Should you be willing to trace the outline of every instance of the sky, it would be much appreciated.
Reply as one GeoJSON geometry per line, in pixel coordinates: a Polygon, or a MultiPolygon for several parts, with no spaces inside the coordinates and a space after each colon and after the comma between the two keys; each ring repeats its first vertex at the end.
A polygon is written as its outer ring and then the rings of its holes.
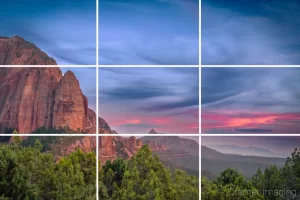
{"type": "Polygon", "coordinates": [[[201,79],[202,85],[201,90],[202,94],[201,98],[202,108],[202,133],[245,133],[243,134],[252,133],[278,133],[282,134],[287,133],[299,133],[300,127],[300,68],[293,68],[283,67],[279,68],[273,67],[262,68],[264,67],[254,68],[249,67],[235,68],[227,67],[221,68],[207,67],[202,69],[201,74],[201,79]]]}
{"type": "Polygon", "coordinates": [[[14,36],[19,36],[32,43],[33,43],[43,51],[56,60],[59,65],[74,65],[96,65],[96,0],[41,0],[14,0],[12,1],[2,1],[0,8],[0,22],[1,26],[0,35],[9,37],[14,36]]]}
{"type": "Polygon", "coordinates": [[[64,74],[69,70],[73,72],[78,80],[83,94],[88,98],[88,107],[95,111],[96,113],[96,68],[94,67],[60,67],[61,70],[63,74],[64,74]]]}
{"type": "Polygon", "coordinates": [[[241,64],[296,64],[300,65],[300,28],[299,30],[300,23],[299,19],[300,15],[300,1],[296,0],[283,1],[281,0],[274,0],[270,1],[266,0],[202,0],[202,60],[202,64],[241,64]]]}
{"type": "Polygon", "coordinates": [[[99,3],[99,64],[124,64],[128,65],[132,64],[149,65],[155,64],[166,65],[195,65],[199,64],[199,5],[198,0],[149,0],[145,1],[137,0],[101,0],[99,3]]]}
{"type": "MultiPolygon", "coordinates": [[[[274,157],[281,157],[285,158],[291,155],[295,148],[299,148],[300,146],[300,137],[294,136],[287,136],[289,137],[281,136],[266,136],[258,136],[254,137],[254,136],[250,137],[244,136],[227,136],[225,137],[201,137],[201,142],[203,146],[208,146],[206,147],[215,146],[219,146],[226,145],[244,147],[254,147],[271,151],[274,155],[274,157]]],[[[240,152],[236,152],[237,155],[240,152]]]]}
{"type": "Polygon", "coordinates": [[[198,134],[199,128],[199,68],[183,67],[168,68],[154,67],[142,68],[128,67],[114,68],[106,67],[104,68],[99,68],[99,116],[105,120],[109,124],[111,128],[119,133],[128,134],[147,134],[153,127],[158,133],[179,134],[198,134]]]}

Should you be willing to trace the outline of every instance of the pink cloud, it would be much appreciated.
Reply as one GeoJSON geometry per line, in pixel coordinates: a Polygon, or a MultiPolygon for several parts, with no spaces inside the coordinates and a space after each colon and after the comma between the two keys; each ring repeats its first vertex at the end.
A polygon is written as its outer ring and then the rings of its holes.
{"type": "Polygon", "coordinates": [[[128,119],[121,121],[112,123],[112,125],[118,126],[116,125],[130,124],[140,124],[141,122],[141,120],[139,119],[128,119]]]}
{"type": "Polygon", "coordinates": [[[206,112],[202,113],[202,126],[201,124],[203,130],[223,128],[222,129],[247,128],[259,128],[268,126],[268,128],[275,129],[275,127],[277,131],[290,130],[295,129],[298,120],[300,120],[300,114],[296,113],[269,113],[249,112],[245,113],[240,111],[224,111],[220,112],[206,112]]]}

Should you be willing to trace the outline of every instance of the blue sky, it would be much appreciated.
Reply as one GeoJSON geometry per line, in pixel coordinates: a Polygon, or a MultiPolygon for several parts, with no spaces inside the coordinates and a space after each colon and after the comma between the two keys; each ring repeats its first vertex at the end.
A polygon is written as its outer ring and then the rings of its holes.
{"type": "Polygon", "coordinates": [[[198,58],[199,52],[198,48],[199,42],[198,38],[199,22],[199,5],[198,0],[149,0],[145,1],[137,0],[101,0],[99,3],[99,64],[175,64],[198,64],[198,58]]]}
{"type": "Polygon", "coordinates": [[[296,0],[283,1],[281,0],[274,0],[270,1],[266,0],[202,0],[202,64],[285,64],[300,64],[300,28],[299,30],[300,23],[299,19],[300,15],[300,2],[296,0]]]}
{"type": "Polygon", "coordinates": [[[282,133],[299,133],[300,127],[300,68],[276,67],[269,67],[265,68],[261,67],[243,67],[239,68],[233,67],[220,68],[210,67],[204,67],[201,72],[201,83],[202,123],[202,133],[209,133],[282,133]]]}
{"type": "Polygon", "coordinates": [[[106,120],[111,127],[119,133],[146,134],[153,128],[160,133],[198,133],[199,129],[199,69],[186,67],[166,68],[143,68],[128,67],[124,68],[99,68],[99,116],[106,120]]]}
{"type": "Polygon", "coordinates": [[[67,64],[96,64],[96,0],[50,0],[13,0],[11,1],[2,1],[0,8],[0,22],[1,26],[0,35],[7,36],[21,36],[26,40],[33,43],[40,48],[57,61],[57,63],[62,65],[67,64]]]}
{"type": "Polygon", "coordinates": [[[96,112],[96,68],[94,67],[60,67],[61,70],[63,74],[67,72],[69,70],[73,72],[78,80],[83,94],[88,98],[88,104],[89,108],[90,108],[96,112]]]}

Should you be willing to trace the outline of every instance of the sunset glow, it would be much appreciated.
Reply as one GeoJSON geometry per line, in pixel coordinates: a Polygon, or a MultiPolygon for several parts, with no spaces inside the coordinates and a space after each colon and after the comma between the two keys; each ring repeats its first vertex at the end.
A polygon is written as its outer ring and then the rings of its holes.
{"type": "Polygon", "coordinates": [[[298,133],[300,129],[300,113],[299,94],[300,82],[299,78],[300,70],[297,68],[243,68],[215,68],[202,68],[202,117],[202,133],[298,133]],[[222,77],[222,74],[226,74],[226,77],[222,77]]]}

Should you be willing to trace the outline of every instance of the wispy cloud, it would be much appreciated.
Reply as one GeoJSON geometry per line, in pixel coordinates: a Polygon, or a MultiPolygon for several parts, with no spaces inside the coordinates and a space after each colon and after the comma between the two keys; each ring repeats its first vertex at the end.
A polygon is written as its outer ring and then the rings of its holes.
{"type": "Polygon", "coordinates": [[[150,126],[158,128],[158,131],[168,133],[197,133],[199,128],[198,121],[199,117],[197,111],[199,112],[199,96],[198,92],[199,74],[198,68],[181,67],[183,68],[104,68],[99,70],[99,113],[109,124],[113,124],[113,128],[120,132],[145,133],[150,126]],[[138,123],[121,123],[132,119],[139,119],[138,123]],[[130,130],[125,128],[130,126],[130,130]]]}
{"type": "Polygon", "coordinates": [[[144,1],[138,1],[132,0],[125,3],[116,1],[104,1],[100,2],[99,38],[99,60],[100,64],[166,64],[173,65],[198,64],[198,58],[199,52],[198,45],[199,41],[198,28],[198,16],[191,14],[190,7],[198,11],[199,6],[189,6],[190,4],[197,5],[198,1],[160,1],[156,0],[144,1]]]}
{"type": "Polygon", "coordinates": [[[275,132],[298,132],[298,123],[300,115],[300,106],[299,102],[300,92],[299,88],[300,84],[299,76],[300,72],[297,68],[204,68],[202,72],[203,79],[202,90],[202,126],[208,133],[210,128],[215,133],[217,128],[222,132],[227,129],[229,132],[238,131],[242,129],[269,129],[275,132]]]}
{"type": "Polygon", "coordinates": [[[294,1],[285,2],[277,0],[273,1],[251,1],[251,5],[246,1],[205,0],[202,3],[202,63],[205,64],[292,64],[300,64],[299,49],[300,41],[298,36],[300,32],[297,28],[300,24],[298,20],[299,16],[300,5],[298,1],[294,1]]]}
{"type": "Polygon", "coordinates": [[[96,64],[96,15],[95,2],[91,1],[86,2],[78,1],[52,1],[47,3],[34,0],[27,1],[24,4],[24,1],[19,0],[13,3],[5,3],[0,9],[0,22],[2,26],[1,35],[12,36],[18,35],[33,43],[44,51],[56,60],[58,64],[96,64]],[[16,3],[19,7],[15,6],[16,3]]]}

